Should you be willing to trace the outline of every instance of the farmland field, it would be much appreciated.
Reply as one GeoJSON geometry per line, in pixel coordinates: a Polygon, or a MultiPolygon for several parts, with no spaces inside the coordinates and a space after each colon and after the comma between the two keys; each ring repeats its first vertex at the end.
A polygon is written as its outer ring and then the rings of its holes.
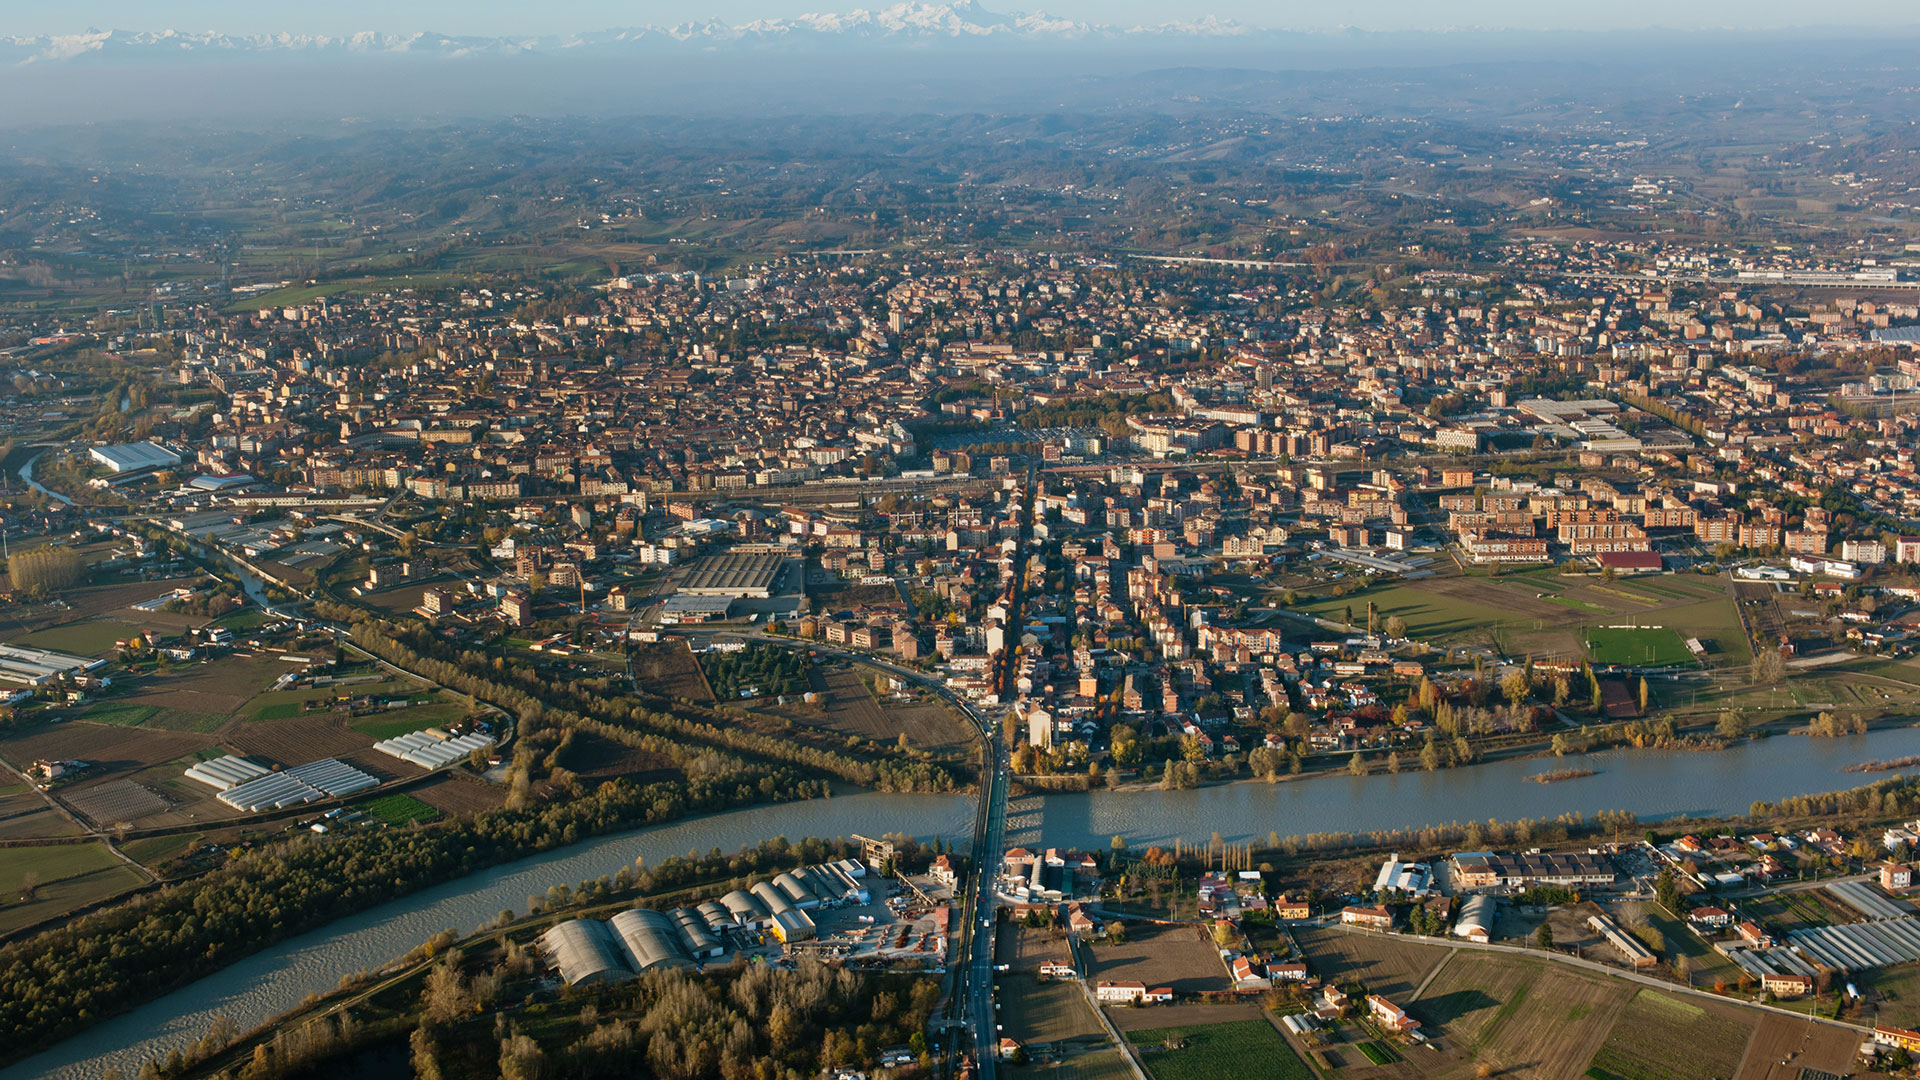
{"type": "Polygon", "coordinates": [[[447,814],[475,813],[500,807],[505,795],[504,785],[487,783],[456,773],[443,773],[410,789],[410,794],[435,809],[447,814]]]}
{"type": "Polygon", "coordinates": [[[1861,1037],[1851,1030],[1824,1025],[1808,1024],[1780,1017],[1762,1017],[1744,1061],[1734,1080],[1801,1080],[1803,1069],[1820,1071],[1839,1076],[1851,1072],[1861,1037]]]}
{"type": "Polygon", "coordinates": [[[1323,928],[1307,928],[1296,931],[1296,938],[1307,955],[1310,970],[1341,984],[1364,983],[1370,992],[1392,997],[1409,995],[1447,954],[1446,948],[1323,928]]]}
{"type": "Polygon", "coordinates": [[[1755,1023],[1750,1016],[1730,1015],[1660,991],[1642,988],[1622,1012],[1613,1031],[1592,1060],[1591,1068],[1621,1080],[1699,1080],[1704,1077],[1730,1077],[1739,1065],[1755,1023]]]}
{"type": "Polygon", "coordinates": [[[0,741],[0,753],[17,766],[40,759],[93,761],[112,769],[133,768],[175,760],[213,744],[206,735],[78,722],[68,722],[44,726],[0,741]]]}
{"type": "Polygon", "coordinates": [[[1156,1080],[1211,1080],[1218,1077],[1247,1078],[1251,1080],[1314,1080],[1315,1074],[1295,1053],[1270,1022],[1262,1018],[1207,1025],[1142,1030],[1131,1033],[1128,1040],[1142,1050],[1142,1062],[1156,1080]],[[1184,1041],[1184,1048],[1176,1050],[1147,1048],[1162,1047],[1170,1038],[1184,1041]]]}
{"type": "Polygon", "coordinates": [[[1128,940],[1122,944],[1103,943],[1087,953],[1095,970],[1094,978],[1100,981],[1139,981],[1151,987],[1168,986],[1178,995],[1229,989],[1226,973],[1211,941],[1197,926],[1133,924],[1128,927],[1128,940]]]}
{"type": "Polygon", "coordinates": [[[1493,1064],[1502,1076],[1552,1080],[1580,1076],[1603,1043],[1632,992],[1627,988],[1530,958],[1457,952],[1422,995],[1407,1007],[1447,1048],[1447,1053],[1493,1064]]]}
{"type": "Polygon", "coordinates": [[[22,790],[16,794],[0,797],[0,839],[68,836],[81,832],[80,827],[65,815],[52,809],[38,793],[22,790]]]}
{"type": "Polygon", "coordinates": [[[707,703],[713,700],[696,660],[683,640],[636,645],[633,650],[633,661],[635,672],[646,689],[672,697],[683,698],[699,703],[707,703]]]}
{"type": "Polygon", "coordinates": [[[1000,977],[999,983],[1006,1034],[1026,1044],[1084,1041],[1108,1044],[1104,1032],[1078,983],[1073,981],[1040,981],[1035,976],[1008,974],[1000,977]]]}
{"type": "Polygon", "coordinates": [[[1074,1055],[1057,1064],[1050,1070],[1035,1074],[1051,1080],[1130,1080],[1134,1075],[1118,1049],[1074,1055]]]}
{"type": "Polygon", "coordinates": [[[1597,627],[1585,630],[1586,646],[1595,664],[1610,664],[1628,666],[1689,666],[1695,661],[1680,635],[1673,630],[1662,628],[1629,629],[1597,627]]]}
{"type": "Polygon", "coordinates": [[[140,873],[124,864],[101,843],[93,842],[68,845],[11,849],[0,863],[0,932],[26,926],[135,887],[145,880],[140,873]],[[28,899],[23,890],[29,874],[37,880],[32,899],[28,899]]]}
{"type": "Polygon", "coordinates": [[[135,699],[98,705],[79,717],[89,722],[129,727],[144,727],[163,730],[206,733],[216,729],[226,721],[227,715],[177,708],[168,708],[135,699]]]}
{"type": "MultiPolygon", "coordinates": [[[[329,757],[337,757],[367,748],[370,744],[367,736],[348,727],[340,716],[328,713],[318,713],[291,720],[239,723],[226,733],[226,743],[240,753],[291,766],[329,757]]],[[[411,776],[418,767],[380,754],[388,767],[400,769],[411,776]]]]}

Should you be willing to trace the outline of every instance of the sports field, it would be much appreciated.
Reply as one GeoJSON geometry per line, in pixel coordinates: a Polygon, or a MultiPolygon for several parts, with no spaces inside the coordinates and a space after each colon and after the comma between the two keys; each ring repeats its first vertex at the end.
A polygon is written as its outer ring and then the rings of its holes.
{"type": "Polygon", "coordinates": [[[1592,627],[1585,631],[1585,642],[1590,658],[1594,663],[1612,665],[1673,667],[1692,666],[1695,660],[1678,632],[1664,628],[1630,628],[1592,627]]]}

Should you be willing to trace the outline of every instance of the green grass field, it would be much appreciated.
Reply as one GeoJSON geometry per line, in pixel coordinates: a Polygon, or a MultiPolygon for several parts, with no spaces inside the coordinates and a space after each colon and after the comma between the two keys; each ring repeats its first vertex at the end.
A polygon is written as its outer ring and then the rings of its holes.
{"type": "Polygon", "coordinates": [[[1211,1080],[1218,1077],[1246,1078],[1250,1080],[1315,1080],[1315,1075],[1266,1019],[1257,1019],[1214,1024],[1134,1031],[1127,1036],[1134,1046],[1142,1048],[1141,1060],[1155,1080],[1211,1080]],[[1152,1049],[1175,1037],[1185,1040],[1186,1048],[1178,1050],[1152,1049]]]}
{"type": "Polygon", "coordinates": [[[377,740],[384,740],[426,728],[452,723],[465,717],[465,706],[452,703],[433,703],[407,707],[354,719],[349,726],[377,740]]]}
{"type": "Polygon", "coordinates": [[[1595,627],[1585,631],[1586,647],[1594,663],[1633,666],[1691,666],[1695,662],[1682,637],[1674,630],[1663,628],[1626,629],[1595,627]]]}
{"type": "Polygon", "coordinates": [[[1753,1026],[1705,1009],[1675,996],[1643,988],[1624,1009],[1608,1039],[1591,1062],[1590,1068],[1622,1080],[1692,1080],[1707,1076],[1730,1077],[1738,1067],[1753,1026]]]}
{"type": "Polygon", "coordinates": [[[81,719],[96,723],[130,727],[140,726],[160,711],[157,707],[122,702],[99,705],[82,714],[81,719]]]}
{"type": "Polygon", "coordinates": [[[76,655],[97,656],[113,650],[116,641],[129,639],[141,633],[140,627],[122,622],[91,620],[38,630],[15,640],[13,644],[64,652],[76,655]]]}
{"type": "Polygon", "coordinates": [[[386,824],[393,825],[402,825],[415,821],[433,821],[441,816],[440,811],[410,795],[404,794],[389,794],[362,804],[360,808],[386,824]]]}
{"type": "Polygon", "coordinates": [[[54,917],[89,903],[115,895],[142,883],[145,879],[98,842],[10,849],[0,861],[0,931],[11,930],[54,917]],[[32,899],[27,899],[23,888],[30,873],[38,881],[32,899]]]}
{"type": "Polygon", "coordinates": [[[205,839],[201,834],[190,833],[144,838],[130,841],[120,846],[122,853],[146,866],[152,866],[190,850],[205,839]]]}
{"type": "Polygon", "coordinates": [[[1294,610],[1336,621],[1344,621],[1347,608],[1352,607],[1354,624],[1364,625],[1368,601],[1373,601],[1383,622],[1389,617],[1397,616],[1405,622],[1410,635],[1417,638],[1432,639],[1495,624],[1510,617],[1509,613],[1487,606],[1404,586],[1388,586],[1341,597],[1318,597],[1303,600],[1294,610]]]}
{"type": "Polygon", "coordinates": [[[253,630],[266,623],[268,619],[265,613],[255,608],[248,608],[222,617],[216,621],[217,625],[223,626],[235,633],[243,633],[253,630]]]}

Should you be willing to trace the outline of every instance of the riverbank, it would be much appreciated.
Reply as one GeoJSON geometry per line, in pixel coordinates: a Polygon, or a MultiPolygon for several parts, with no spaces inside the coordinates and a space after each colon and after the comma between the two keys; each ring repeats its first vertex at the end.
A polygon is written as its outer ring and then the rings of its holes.
{"type": "MultiPolygon", "coordinates": [[[[1713,725],[1703,724],[1679,730],[1677,741],[1657,747],[1636,747],[1624,740],[1556,752],[1552,744],[1556,735],[1582,741],[1592,736],[1592,729],[1565,729],[1525,743],[1491,750],[1467,765],[1447,765],[1435,770],[1420,769],[1417,759],[1418,748],[1405,746],[1393,748],[1402,758],[1402,768],[1396,773],[1387,766],[1387,751],[1362,751],[1366,771],[1355,774],[1343,759],[1350,761],[1352,751],[1316,755],[1323,762],[1295,773],[1278,773],[1271,777],[1256,775],[1204,776],[1193,786],[1168,788],[1161,779],[1104,782],[1097,788],[1091,787],[1083,774],[1046,774],[1015,776],[1015,783],[1028,795],[1112,793],[1119,794],[1158,793],[1177,790],[1191,791],[1238,785],[1274,785],[1329,778],[1356,778],[1458,772],[1497,764],[1548,759],[1572,759],[1619,750],[1704,754],[1721,753],[1748,743],[1796,734],[1791,721],[1783,719],[1755,725],[1742,737],[1725,738],[1710,734],[1713,725]]],[[[1920,730],[1920,724],[1881,720],[1869,726],[1869,733],[1896,730],[1920,730]]],[[[1915,765],[1920,765],[1920,755],[1915,755],[1915,765]]],[[[1848,771],[1873,771],[1857,767],[1848,771]]]]}

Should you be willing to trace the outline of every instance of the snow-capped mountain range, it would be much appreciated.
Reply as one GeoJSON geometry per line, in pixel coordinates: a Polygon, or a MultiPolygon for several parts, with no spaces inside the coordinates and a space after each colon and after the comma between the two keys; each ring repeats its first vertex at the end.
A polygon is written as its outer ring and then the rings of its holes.
{"type": "Polygon", "coordinates": [[[640,26],[587,33],[520,38],[464,36],[425,32],[403,34],[367,32],[339,36],[296,34],[234,35],[215,32],[92,30],[69,35],[0,36],[0,64],[58,63],[92,59],[134,61],[216,57],[245,58],[248,54],[377,55],[455,58],[614,51],[775,47],[806,49],[853,45],[914,46],[981,43],[1006,45],[1097,43],[1173,38],[1248,38],[1262,33],[1216,17],[1151,25],[1101,24],[1034,13],[1005,14],[989,11],[974,0],[934,3],[910,0],[883,8],[807,14],[788,19],[766,19],[734,24],[709,19],[670,26],[640,26]]]}

